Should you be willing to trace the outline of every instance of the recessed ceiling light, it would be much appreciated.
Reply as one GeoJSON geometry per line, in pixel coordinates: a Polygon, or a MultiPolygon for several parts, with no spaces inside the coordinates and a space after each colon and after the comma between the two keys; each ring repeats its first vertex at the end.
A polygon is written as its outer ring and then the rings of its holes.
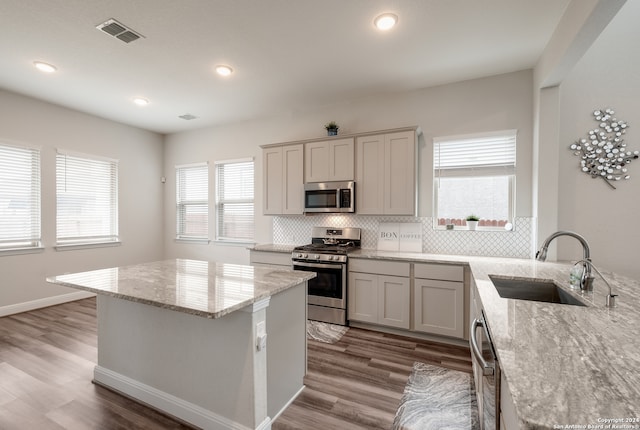
{"type": "Polygon", "coordinates": [[[229,76],[231,73],[232,75],[233,70],[230,66],[224,65],[217,65],[215,69],[218,74],[222,76],[229,76]]]}
{"type": "Polygon", "coordinates": [[[46,73],[53,73],[57,71],[56,67],[50,64],[38,61],[36,61],[32,64],[39,70],[46,73]]]}
{"type": "Polygon", "coordinates": [[[395,26],[398,20],[398,16],[394,14],[390,13],[385,13],[375,18],[374,23],[377,29],[385,31],[388,30],[395,26]]]}
{"type": "Polygon", "coordinates": [[[149,102],[147,99],[139,97],[133,98],[133,103],[139,106],[145,106],[149,104],[149,102]]]}

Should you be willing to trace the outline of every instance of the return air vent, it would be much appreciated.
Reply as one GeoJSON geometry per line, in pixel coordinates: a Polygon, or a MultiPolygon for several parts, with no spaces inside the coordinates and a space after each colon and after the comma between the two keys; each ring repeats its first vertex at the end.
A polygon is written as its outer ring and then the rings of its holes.
{"type": "Polygon", "coordinates": [[[138,39],[144,36],[136,32],[114,19],[110,19],[105,22],[98,25],[96,28],[126,43],[129,43],[138,39]]]}

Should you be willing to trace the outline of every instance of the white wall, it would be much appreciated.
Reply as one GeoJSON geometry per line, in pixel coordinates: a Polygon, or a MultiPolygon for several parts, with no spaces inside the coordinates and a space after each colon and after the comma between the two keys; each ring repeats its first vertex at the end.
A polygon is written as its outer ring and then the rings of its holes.
{"type": "MultiPolygon", "coordinates": [[[[165,205],[165,234],[166,254],[167,258],[180,257],[200,258],[248,264],[248,252],[245,248],[219,244],[193,245],[175,242],[175,165],[206,161],[212,166],[215,161],[253,156],[256,162],[256,241],[260,243],[272,243],[272,219],[261,215],[262,199],[261,191],[262,165],[260,145],[318,137],[325,135],[323,124],[331,120],[337,121],[343,134],[371,131],[418,125],[422,128],[425,137],[421,140],[419,161],[420,195],[420,216],[432,216],[432,137],[509,129],[518,129],[517,170],[517,216],[531,216],[532,80],[532,72],[529,70],[398,94],[373,97],[306,111],[292,111],[289,115],[168,135],[165,142],[165,173],[167,177],[165,205]]],[[[213,167],[210,171],[210,198],[213,203],[214,195],[213,167]]]]}
{"type": "Polygon", "coordinates": [[[163,255],[163,191],[161,183],[163,152],[163,136],[5,91],[0,90],[0,141],[35,145],[41,147],[42,203],[42,231],[45,250],[39,253],[20,255],[0,255],[0,314],[21,304],[22,309],[32,303],[40,306],[52,297],[77,291],[45,283],[45,276],[161,259],[163,255]],[[56,148],[119,159],[119,228],[122,245],[115,247],[62,251],[54,251],[56,206],[55,185],[55,160],[56,148]]]}
{"type": "MultiPolygon", "coordinates": [[[[569,229],[583,234],[590,243],[594,264],[640,280],[640,266],[637,259],[640,254],[640,230],[634,225],[640,213],[640,159],[629,165],[630,180],[615,183],[617,190],[612,190],[601,179],[594,179],[579,171],[579,157],[573,155],[568,146],[579,138],[585,137],[588,131],[596,127],[592,112],[597,109],[610,107],[615,109],[617,118],[628,122],[629,129],[624,137],[629,149],[640,150],[640,58],[637,53],[637,42],[640,38],[640,1],[628,1],[560,86],[560,142],[558,150],[559,168],[558,201],[559,207],[558,228],[569,229]]],[[[581,250],[568,240],[558,242],[558,259],[578,259],[581,250]]]]}

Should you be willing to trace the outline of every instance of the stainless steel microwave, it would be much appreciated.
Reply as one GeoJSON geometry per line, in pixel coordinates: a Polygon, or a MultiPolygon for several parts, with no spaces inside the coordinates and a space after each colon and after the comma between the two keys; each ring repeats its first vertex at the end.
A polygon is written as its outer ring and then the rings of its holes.
{"type": "Polygon", "coordinates": [[[340,182],[307,183],[304,187],[304,195],[305,213],[355,213],[355,182],[351,181],[340,182]]]}

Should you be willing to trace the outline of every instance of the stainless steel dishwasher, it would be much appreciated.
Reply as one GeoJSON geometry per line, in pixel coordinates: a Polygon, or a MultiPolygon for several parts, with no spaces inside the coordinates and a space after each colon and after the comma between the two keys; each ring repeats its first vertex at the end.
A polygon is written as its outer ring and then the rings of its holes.
{"type": "Polygon", "coordinates": [[[472,352],[473,370],[476,383],[476,392],[479,414],[480,426],[481,430],[500,430],[500,368],[491,339],[483,310],[481,316],[473,320],[471,324],[469,340],[470,346],[472,352]]]}

